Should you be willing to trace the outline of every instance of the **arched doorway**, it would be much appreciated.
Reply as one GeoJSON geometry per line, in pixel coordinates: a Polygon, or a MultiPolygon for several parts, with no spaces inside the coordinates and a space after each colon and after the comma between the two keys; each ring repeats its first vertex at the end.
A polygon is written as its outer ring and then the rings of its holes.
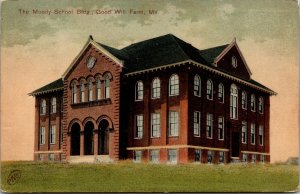
{"type": "Polygon", "coordinates": [[[98,154],[101,155],[108,155],[109,153],[109,124],[107,120],[106,119],[102,119],[99,124],[99,128],[98,133],[99,131],[98,138],[98,154]]]}
{"type": "Polygon", "coordinates": [[[74,123],[71,128],[71,153],[69,154],[74,155],[80,155],[80,125],[78,123],[74,123]]]}
{"type": "Polygon", "coordinates": [[[85,124],[84,131],[84,155],[91,155],[95,154],[93,152],[93,136],[94,124],[90,121],[89,121],[85,124]]]}

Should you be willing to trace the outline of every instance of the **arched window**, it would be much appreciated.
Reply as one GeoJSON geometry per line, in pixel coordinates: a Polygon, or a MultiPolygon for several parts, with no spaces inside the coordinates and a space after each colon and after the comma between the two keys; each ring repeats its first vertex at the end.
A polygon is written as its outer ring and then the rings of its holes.
{"type": "Polygon", "coordinates": [[[256,107],[255,102],[255,96],[253,93],[251,96],[251,111],[253,111],[254,113],[255,109],[255,105],[256,107]]]}
{"type": "Polygon", "coordinates": [[[170,77],[169,82],[169,96],[172,96],[179,95],[179,78],[177,74],[174,74],[170,77]]]}
{"type": "Polygon", "coordinates": [[[92,80],[89,80],[88,83],[88,99],[89,101],[93,101],[93,85],[92,80]]]}
{"type": "Polygon", "coordinates": [[[160,79],[158,78],[154,78],[153,82],[152,83],[152,98],[160,98],[160,79]]]}
{"type": "Polygon", "coordinates": [[[258,106],[260,114],[261,113],[263,113],[264,109],[264,101],[263,97],[260,97],[259,100],[259,105],[258,106]]]}
{"type": "Polygon", "coordinates": [[[75,83],[73,83],[72,88],[72,103],[77,103],[77,87],[75,83]]]}
{"type": "Polygon", "coordinates": [[[233,67],[236,68],[237,66],[237,58],[234,56],[232,56],[231,61],[233,67]]]}
{"type": "Polygon", "coordinates": [[[221,82],[218,86],[218,99],[220,102],[224,102],[224,87],[222,83],[221,82]]]}
{"type": "Polygon", "coordinates": [[[242,94],[242,109],[245,109],[246,111],[247,107],[247,95],[245,91],[243,91],[242,94]]]}
{"type": "Polygon", "coordinates": [[[233,119],[237,119],[238,109],[238,90],[235,84],[233,84],[231,85],[230,94],[230,118],[233,119]]]}
{"type": "Polygon", "coordinates": [[[140,101],[143,100],[143,83],[142,81],[138,81],[135,86],[135,99],[136,101],[140,101]]]}
{"type": "Polygon", "coordinates": [[[196,74],[194,77],[194,95],[200,97],[201,95],[201,80],[200,76],[196,74]]]}
{"type": "Polygon", "coordinates": [[[51,100],[51,113],[56,113],[56,108],[57,106],[56,99],[54,96],[51,100]]]}
{"type": "Polygon", "coordinates": [[[99,100],[101,99],[101,82],[100,78],[97,78],[96,81],[97,94],[96,92],[97,96],[96,97],[98,101],[99,100]]]}
{"type": "Polygon", "coordinates": [[[81,82],[80,91],[80,101],[83,102],[85,101],[85,86],[83,81],[81,82]]]}
{"type": "Polygon", "coordinates": [[[44,99],[42,99],[40,105],[40,113],[41,115],[45,115],[46,113],[46,100],[44,99]]]}
{"type": "Polygon", "coordinates": [[[211,99],[213,99],[213,84],[211,80],[209,80],[211,79],[207,80],[207,99],[213,100],[211,99]]]}
{"type": "Polygon", "coordinates": [[[107,73],[104,78],[104,98],[106,99],[110,98],[110,83],[109,76],[107,73]]]}

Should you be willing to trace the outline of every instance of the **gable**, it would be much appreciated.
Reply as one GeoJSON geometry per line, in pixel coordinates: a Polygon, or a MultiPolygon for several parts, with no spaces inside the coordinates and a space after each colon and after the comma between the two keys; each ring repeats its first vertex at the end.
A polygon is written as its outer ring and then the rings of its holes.
{"type": "MultiPolygon", "coordinates": [[[[75,68],[80,64],[86,64],[87,62],[87,58],[90,56],[97,56],[95,66],[96,66],[97,62],[99,65],[99,59],[103,58],[112,62],[120,66],[121,67],[123,67],[123,61],[118,58],[115,56],[116,52],[117,49],[114,49],[105,45],[95,42],[91,36],[90,37],[85,45],[78,55],[75,58],[69,66],[62,76],[63,79],[66,79],[75,68]]],[[[86,68],[85,71],[88,69],[90,71],[91,69],[86,68]]]]}
{"type": "Polygon", "coordinates": [[[217,67],[219,69],[229,74],[246,80],[250,80],[251,74],[251,72],[242,54],[235,41],[235,39],[233,42],[224,49],[222,53],[220,53],[218,57],[215,58],[214,63],[217,67]],[[236,66],[234,66],[232,62],[234,56],[235,60],[236,58],[236,66]]]}

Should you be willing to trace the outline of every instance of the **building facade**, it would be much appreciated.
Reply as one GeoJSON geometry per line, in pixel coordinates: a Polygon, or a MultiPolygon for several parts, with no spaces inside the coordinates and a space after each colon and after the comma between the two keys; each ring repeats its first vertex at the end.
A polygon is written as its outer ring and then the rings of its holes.
{"type": "Polygon", "coordinates": [[[84,47],[65,72],[61,78],[31,93],[35,98],[35,137],[34,160],[58,160],[74,162],[78,161],[101,162],[116,161],[120,159],[131,159],[136,162],[169,163],[180,163],[197,162],[201,163],[258,162],[270,162],[269,146],[270,118],[270,96],[277,93],[250,78],[251,72],[235,40],[229,44],[202,50],[196,48],[173,35],[169,34],[133,44],[121,49],[116,49],[97,42],[90,37],[84,47]]]}

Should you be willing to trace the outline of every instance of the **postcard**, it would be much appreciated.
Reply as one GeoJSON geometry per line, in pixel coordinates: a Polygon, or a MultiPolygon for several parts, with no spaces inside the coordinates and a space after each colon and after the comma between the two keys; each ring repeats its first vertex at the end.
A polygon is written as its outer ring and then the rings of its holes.
{"type": "Polygon", "coordinates": [[[299,190],[298,158],[299,154],[299,87],[299,66],[298,3],[293,0],[246,0],[242,1],[230,0],[163,0],[63,0],[59,1],[49,0],[7,0],[1,2],[1,187],[4,192],[294,192],[299,190]]]}

